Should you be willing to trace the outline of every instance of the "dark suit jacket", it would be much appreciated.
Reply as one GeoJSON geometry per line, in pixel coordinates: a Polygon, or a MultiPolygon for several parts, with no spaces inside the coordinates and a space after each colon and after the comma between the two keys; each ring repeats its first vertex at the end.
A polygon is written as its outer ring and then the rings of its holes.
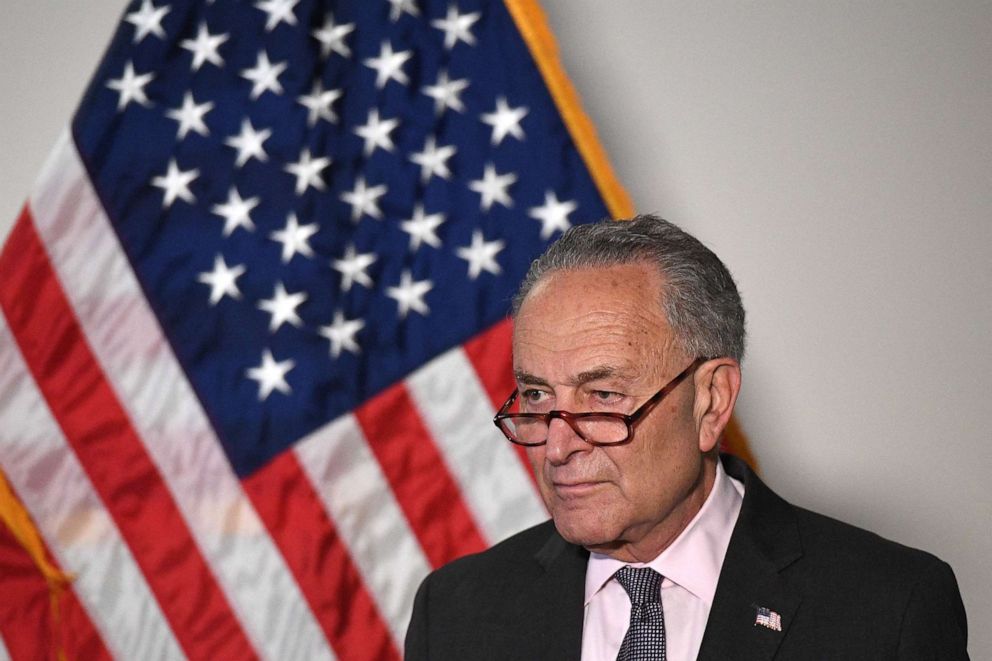
{"type": "MultiPolygon", "coordinates": [[[[769,490],[742,462],[730,457],[721,458],[728,473],[745,483],[745,498],[726,555],[698,658],[704,660],[834,659],[839,660],[929,659],[945,661],[967,660],[965,612],[951,567],[933,556],[883,539],[876,535],[791,505],[769,490]],[[756,607],[765,607],[781,615],[782,632],[755,625],[756,607]]],[[[561,539],[550,521],[522,532],[481,554],[458,559],[428,576],[418,591],[406,642],[406,661],[470,661],[474,660],[579,661],[581,648],[585,574],[588,552],[561,539]]]]}

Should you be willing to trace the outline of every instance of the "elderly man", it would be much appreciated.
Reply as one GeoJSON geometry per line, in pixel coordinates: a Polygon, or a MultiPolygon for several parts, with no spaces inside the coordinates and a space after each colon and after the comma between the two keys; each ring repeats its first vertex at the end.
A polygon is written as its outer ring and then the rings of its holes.
{"type": "Polygon", "coordinates": [[[734,281],[720,260],[697,240],[661,218],[646,217],[574,227],[533,264],[515,301],[513,351],[517,387],[495,418],[509,441],[525,446],[552,521],[524,531],[485,552],[456,561],[427,577],[418,593],[406,642],[407,661],[492,659],[581,661],[727,659],[967,659],[965,613],[951,568],[937,558],[791,505],[774,494],[740,461],[718,454],[719,439],[731,416],[740,389],[745,317],[734,281]]]}

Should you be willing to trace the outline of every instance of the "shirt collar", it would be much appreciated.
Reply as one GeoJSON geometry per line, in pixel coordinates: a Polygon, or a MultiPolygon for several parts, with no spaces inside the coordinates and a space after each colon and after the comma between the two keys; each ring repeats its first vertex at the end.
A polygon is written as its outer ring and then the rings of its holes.
{"type": "Polygon", "coordinates": [[[699,511],[677,538],[655,559],[647,563],[626,563],[598,553],[591,553],[587,567],[585,587],[585,602],[587,606],[592,598],[620,568],[628,564],[637,567],[649,566],[665,577],[665,584],[673,583],[682,587],[711,607],[723,561],[742,503],[744,488],[742,483],[726,474],[718,460],[713,488],[699,511]]]}

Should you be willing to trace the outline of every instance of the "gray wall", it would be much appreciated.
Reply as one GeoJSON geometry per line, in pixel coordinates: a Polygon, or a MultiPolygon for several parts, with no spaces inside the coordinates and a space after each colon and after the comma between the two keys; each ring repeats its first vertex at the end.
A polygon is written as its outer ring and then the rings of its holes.
{"type": "MultiPolygon", "coordinates": [[[[992,489],[985,486],[992,463],[992,204],[992,2],[885,0],[880,2],[543,0],[563,58],[620,176],[640,211],[656,211],[693,231],[725,259],[738,279],[750,317],[750,348],[739,415],[768,482],[793,501],[877,531],[889,538],[936,552],[955,567],[969,613],[973,659],[992,659],[992,489]]],[[[67,120],[119,16],[121,1],[7,3],[0,29],[0,235],[19,209],[46,152],[67,120]]]]}

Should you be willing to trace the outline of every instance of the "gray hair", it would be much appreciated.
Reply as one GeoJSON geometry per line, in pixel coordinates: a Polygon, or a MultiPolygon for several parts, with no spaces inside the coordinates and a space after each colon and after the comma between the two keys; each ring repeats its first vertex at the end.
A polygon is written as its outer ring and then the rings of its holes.
{"type": "Polygon", "coordinates": [[[726,356],[742,362],[745,346],[745,314],[739,293],[731,274],[718,257],[698,240],[672,223],[653,215],[640,215],[628,221],[605,221],[574,226],[532,263],[513,301],[512,314],[516,316],[523,302],[536,284],[548,274],[558,271],[590,267],[605,267],[646,262],[657,267],[663,279],[661,306],[682,350],[691,356],[712,358],[726,356]]]}

